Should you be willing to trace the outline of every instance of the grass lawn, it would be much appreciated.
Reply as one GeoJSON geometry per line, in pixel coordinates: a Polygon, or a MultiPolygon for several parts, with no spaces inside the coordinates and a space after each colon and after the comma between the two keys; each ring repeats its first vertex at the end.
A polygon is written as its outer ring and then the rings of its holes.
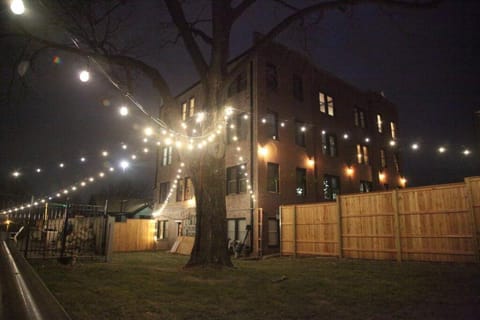
{"type": "Polygon", "coordinates": [[[339,260],[332,258],[291,258],[285,257],[259,261],[234,261],[236,268],[227,270],[182,270],[187,258],[162,252],[143,252],[141,253],[115,254],[112,263],[78,262],[73,266],[60,265],[53,261],[37,261],[33,265],[73,319],[480,319],[480,267],[476,265],[425,263],[404,263],[352,260],[339,260]]]}

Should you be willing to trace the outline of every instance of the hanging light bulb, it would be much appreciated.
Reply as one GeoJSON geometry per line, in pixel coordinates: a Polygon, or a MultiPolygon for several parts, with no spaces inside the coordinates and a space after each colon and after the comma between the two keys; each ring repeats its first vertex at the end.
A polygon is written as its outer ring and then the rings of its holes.
{"type": "Polygon", "coordinates": [[[10,5],[10,10],[16,15],[21,15],[25,12],[25,8],[24,4],[22,0],[13,0],[10,5]]]}
{"type": "Polygon", "coordinates": [[[119,112],[122,117],[124,117],[128,115],[129,114],[129,110],[128,107],[124,106],[122,106],[119,108],[119,112]]]}
{"type": "Polygon", "coordinates": [[[79,77],[80,81],[84,82],[88,82],[90,79],[90,74],[87,70],[83,70],[79,73],[79,77]]]}

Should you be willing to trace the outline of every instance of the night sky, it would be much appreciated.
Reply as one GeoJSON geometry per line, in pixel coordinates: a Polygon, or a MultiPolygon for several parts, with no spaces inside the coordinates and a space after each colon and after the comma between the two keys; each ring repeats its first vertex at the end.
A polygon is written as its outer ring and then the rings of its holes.
{"type": "MultiPolygon", "coordinates": [[[[410,186],[462,181],[465,176],[480,175],[480,142],[476,140],[473,113],[480,108],[480,36],[480,5],[478,1],[446,1],[435,10],[405,11],[383,9],[369,5],[355,8],[344,13],[339,10],[326,13],[320,23],[314,23],[313,19],[305,19],[303,24],[297,24],[281,35],[278,40],[306,54],[321,68],[364,90],[382,91],[388,99],[397,105],[400,117],[399,132],[403,170],[410,186]],[[420,143],[420,149],[414,153],[409,147],[412,142],[420,143]],[[440,154],[435,150],[441,145],[447,148],[446,154],[440,154]],[[473,152],[468,157],[460,153],[467,147],[473,152]]],[[[138,111],[127,118],[121,118],[117,111],[118,106],[125,102],[100,73],[92,71],[92,80],[82,84],[78,79],[77,72],[87,64],[86,60],[54,50],[45,51],[23,77],[28,87],[23,89],[17,72],[15,84],[8,90],[19,50],[16,42],[10,39],[1,41],[0,160],[0,189],[11,190],[13,185],[29,189],[35,196],[45,195],[113,166],[117,167],[119,160],[136,153],[141,159],[132,163],[132,168],[107,179],[92,189],[84,191],[84,197],[120,181],[131,181],[136,193],[151,198],[154,174],[154,154],[142,155],[143,143],[142,129],[149,123],[138,111]],[[104,159],[99,152],[105,148],[113,155],[104,159]],[[22,173],[20,179],[12,179],[11,174],[16,169],[22,173]],[[121,142],[130,146],[127,153],[121,149],[121,142]],[[88,159],[83,165],[79,160],[83,155],[88,159]],[[57,168],[60,162],[66,163],[64,169],[57,168]],[[36,167],[41,167],[43,172],[35,174],[36,167]]],[[[166,49],[155,46],[159,21],[157,3],[148,0],[145,4],[138,4],[132,19],[135,27],[130,29],[125,38],[143,37],[143,58],[166,74],[174,92],[179,92],[198,79],[180,44],[166,49]]],[[[272,9],[272,1],[260,1],[248,13],[248,22],[237,24],[233,31],[231,53],[232,57],[249,48],[253,31],[266,32],[273,23],[288,13],[287,9],[277,6],[272,9]]],[[[133,94],[152,115],[157,113],[160,97],[140,78],[133,94]]],[[[1,14],[3,19],[11,13],[4,7],[1,14]]],[[[299,6],[312,1],[289,1],[299,6]]]]}

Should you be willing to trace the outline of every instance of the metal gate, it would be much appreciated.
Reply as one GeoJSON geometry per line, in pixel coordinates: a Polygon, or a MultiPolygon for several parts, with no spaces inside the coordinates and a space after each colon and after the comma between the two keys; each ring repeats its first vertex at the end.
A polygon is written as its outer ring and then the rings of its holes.
{"type": "Polygon", "coordinates": [[[49,258],[72,257],[93,257],[105,255],[106,241],[106,222],[107,216],[103,207],[99,206],[52,203],[46,203],[32,208],[25,212],[11,214],[10,218],[18,227],[18,231],[10,236],[15,240],[18,249],[23,252],[26,258],[49,258]]]}

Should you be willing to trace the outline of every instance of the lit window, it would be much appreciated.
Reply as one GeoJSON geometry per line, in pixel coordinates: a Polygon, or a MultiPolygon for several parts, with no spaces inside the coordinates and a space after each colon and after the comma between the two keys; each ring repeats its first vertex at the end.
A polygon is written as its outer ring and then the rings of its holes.
{"type": "Polygon", "coordinates": [[[227,222],[228,239],[234,241],[239,241],[243,242],[245,238],[246,232],[247,231],[246,224],[246,219],[242,218],[243,219],[228,219],[227,222]]]}
{"type": "Polygon", "coordinates": [[[167,224],[167,220],[158,220],[156,226],[156,234],[157,240],[161,240],[166,239],[167,224]]]}
{"type": "Polygon", "coordinates": [[[195,98],[193,97],[191,97],[189,101],[189,117],[193,117],[195,113],[195,98]]]}
{"type": "Polygon", "coordinates": [[[371,192],[373,187],[372,184],[373,183],[369,181],[365,181],[361,180],[360,183],[360,192],[363,193],[371,192]]]}
{"type": "Polygon", "coordinates": [[[390,123],[390,127],[391,135],[392,139],[395,139],[396,137],[396,127],[394,122],[392,120],[390,123]]]}
{"type": "Polygon", "coordinates": [[[171,164],[172,160],[172,150],[173,152],[172,146],[164,146],[162,150],[162,166],[166,166],[171,164]]]}
{"type": "Polygon", "coordinates": [[[328,114],[330,116],[334,116],[334,104],[333,99],[332,97],[325,94],[326,93],[319,92],[319,102],[320,112],[326,114],[328,114]]]}
{"type": "Polygon", "coordinates": [[[383,122],[381,114],[377,114],[376,119],[377,129],[378,133],[382,133],[383,131],[383,122]]]}
{"type": "Polygon", "coordinates": [[[368,152],[368,148],[366,145],[362,145],[358,144],[356,146],[357,159],[357,163],[360,164],[368,164],[369,162],[368,152]]]}

